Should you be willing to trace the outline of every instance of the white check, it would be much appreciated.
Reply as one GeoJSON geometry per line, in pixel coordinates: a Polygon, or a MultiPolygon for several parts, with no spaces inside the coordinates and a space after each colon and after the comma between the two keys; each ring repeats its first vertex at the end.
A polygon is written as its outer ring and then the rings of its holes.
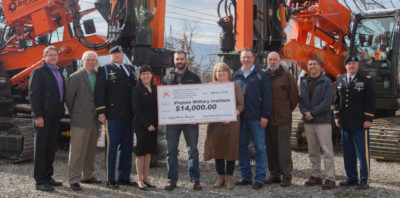
{"type": "Polygon", "coordinates": [[[160,125],[182,124],[193,123],[222,122],[225,121],[237,121],[236,112],[235,86],[233,82],[228,82],[226,83],[192,84],[188,85],[177,85],[157,86],[158,105],[158,116],[160,125]]]}

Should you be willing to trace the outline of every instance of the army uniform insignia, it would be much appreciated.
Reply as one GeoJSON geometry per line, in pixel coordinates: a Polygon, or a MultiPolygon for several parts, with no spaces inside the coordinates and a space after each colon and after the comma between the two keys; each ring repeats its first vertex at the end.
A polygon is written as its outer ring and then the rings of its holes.
{"type": "Polygon", "coordinates": [[[116,72],[115,71],[111,69],[109,73],[109,78],[110,80],[115,81],[117,79],[116,74],[116,72]]]}
{"type": "Polygon", "coordinates": [[[358,82],[356,83],[355,84],[354,89],[358,90],[359,93],[361,91],[364,90],[364,82],[358,82]]]}

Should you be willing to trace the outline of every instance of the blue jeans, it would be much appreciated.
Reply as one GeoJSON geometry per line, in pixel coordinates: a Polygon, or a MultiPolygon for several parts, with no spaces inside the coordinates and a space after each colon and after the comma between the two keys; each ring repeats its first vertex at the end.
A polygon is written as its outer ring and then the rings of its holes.
{"type": "Polygon", "coordinates": [[[266,175],[267,163],[266,159],[265,136],[265,129],[261,128],[260,124],[260,120],[243,120],[241,124],[239,140],[239,162],[240,172],[243,180],[252,182],[252,173],[250,163],[249,148],[248,150],[249,139],[250,135],[251,135],[255,149],[255,160],[256,164],[255,175],[255,181],[259,183],[264,183],[266,175]]]}
{"type": "Polygon", "coordinates": [[[107,181],[111,182],[115,180],[115,171],[116,159],[118,156],[118,180],[129,180],[130,178],[132,158],[133,138],[133,120],[106,120],[106,133],[105,142],[106,152],[105,150],[106,173],[107,181]]]}
{"type": "Polygon", "coordinates": [[[369,129],[353,131],[346,131],[342,129],[341,132],[342,137],[343,153],[345,169],[347,177],[347,180],[352,181],[358,181],[357,162],[357,155],[360,162],[360,184],[369,184],[369,172],[370,168],[369,149],[369,129]]]}
{"type": "Polygon", "coordinates": [[[179,169],[178,160],[178,152],[179,140],[181,132],[183,131],[184,136],[186,143],[189,157],[188,164],[188,168],[191,182],[199,181],[200,176],[199,161],[199,156],[197,147],[199,131],[199,128],[197,124],[193,125],[187,124],[181,125],[167,125],[166,128],[167,152],[166,156],[168,173],[167,180],[174,183],[178,182],[178,167],[179,169]]]}

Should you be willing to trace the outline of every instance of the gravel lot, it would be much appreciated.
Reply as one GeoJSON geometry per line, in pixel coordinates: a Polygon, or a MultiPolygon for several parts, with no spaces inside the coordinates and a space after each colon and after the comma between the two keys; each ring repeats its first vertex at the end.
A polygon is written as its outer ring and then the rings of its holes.
{"type": "MultiPolygon", "coordinates": [[[[54,192],[48,193],[35,190],[35,184],[32,177],[33,173],[33,163],[29,162],[18,164],[11,164],[6,160],[0,158],[0,186],[1,192],[0,197],[400,197],[400,163],[390,162],[379,162],[375,160],[371,160],[371,180],[370,189],[361,191],[350,188],[338,188],[328,191],[323,191],[319,187],[305,187],[303,184],[308,178],[311,172],[311,165],[306,152],[301,152],[293,151],[292,154],[294,165],[293,181],[294,185],[286,188],[283,188],[276,184],[268,186],[264,186],[261,190],[255,191],[250,186],[240,187],[236,186],[234,190],[228,190],[224,188],[218,189],[212,188],[216,175],[213,162],[204,162],[202,154],[204,149],[204,126],[202,126],[199,141],[201,180],[203,187],[203,191],[194,191],[190,182],[187,169],[187,155],[183,136],[181,136],[180,147],[180,159],[178,188],[171,192],[163,190],[163,187],[166,183],[166,160],[158,162],[158,166],[150,170],[150,179],[158,188],[145,192],[133,187],[122,187],[118,190],[111,190],[106,187],[104,183],[100,185],[94,185],[82,184],[83,191],[75,192],[70,189],[67,180],[67,171],[68,153],[65,151],[58,151],[56,157],[54,165],[55,169],[54,179],[59,180],[63,180],[64,184],[62,187],[58,187],[54,192]]],[[[105,180],[104,159],[104,152],[100,147],[96,157],[96,166],[95,177],[105,180]]],[[[336,168],[337,183],[345,179],[342,154],[340,152],[340,148],[336,148],[335,164],[336,168]]],[[[234,176],[236,181],[241,178],[237,167],[234,176]]],[[[133,172],[132,178],[136,180],[135,170],[133,172]]],[[[100,139],[99,147],[103,144],[100,139]]],[[[132,166],[134,170],[134,162],[132,166]]]]}

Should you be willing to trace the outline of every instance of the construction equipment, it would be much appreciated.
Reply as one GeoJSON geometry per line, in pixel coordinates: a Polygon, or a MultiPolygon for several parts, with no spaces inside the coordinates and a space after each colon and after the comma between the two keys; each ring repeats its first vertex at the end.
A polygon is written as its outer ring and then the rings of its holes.
{"type": "MultiPolygon", "coordinates": [[[[147,64],[153,66],[157,83],[165,73],[167,67],[173,66],[172,52],[167,50],[163,49],[164,38],[165,0],[97,0],[94,5],[96,7],[81,12],[78,0],[2,0],[0,14],[0,116],[14,117],[15,103],[27,103],[27,92],[29,80],[29,75],[34,69],[42,64],[43,49],[50,44],[56,46],[60,51],[59,66],[68,66],[63,75],[66,77],[77,69],[75,61],[81,57],[85,50],[94,50],[100,55],[108,54],[108,48],[114,45],[122,45],[125,53],[135,66],[147,64]],[[86,35],[81,25],[81,17],[97,10],[108,24],[107,36],[95,35],[96,30],[93,20],[82,21],[86,35]]],[[[9,157],[15,161],[21,161],[23,155],[26,160],[33,159],[33,152],[29,142],[33,142],[33,131],[31,126],[32,120],[26,117],[24,124],[12,124],[17,122],[15,118],[4,119],[0,117],[0,156],[9,157]],[[26,132],[25,126],[30,126],[30,133],[26,132]],[[29,143],[29,147],[24,143],[29,143]]],[[[69,134],[68,120],[63,120],[60,133],[63,146],[68,146],[69,134]]],[[[29,113],[29,106],[17,109],[29,113]]]]}
{"type": "MultiPolygon", "coordinates": [[[[234,71],[241,66],[239,59],[240,51],[245,47],[254,49],[256,57],[256,65],[266,68],[266,55],[271,51],[279,51],[283,60],[296,64],[300,68],[307,71],[306,64],[309,57],[321,57],[324,61],[324,69],[327,76],[331,78],[333,82],[338,75],[345,73],[344,58],[350,54],[360,57],[360,72],[370,76],[375,80],[376,100],[376,118],[373,126],[370,130],[370,151],[371,157],[384,160],[400,160],[400,120],[394,116],[400,105],[400,67],[399,63],[400,31],[400,9],[369,11],[354,15],[352,20],[352,12],[335,0],[289,0],[287,5],[285,0],[220,0],[218,7],[218,13],[220,17],[219,24],[223,30],[220,37],[220,47],[221,51],[218,55],[220,61],[228,63],[234,71]],[[291,18],[291,33],[288,39],[283,30],[287,25],[291,18]],[[221,16],[220,11],[224,4],[225,16],[221,16]]],[[[293,119],[291,146],[296,147],[305,142],[304,130],[299,123],[301,119],[301,114],[293,119]]]]}

